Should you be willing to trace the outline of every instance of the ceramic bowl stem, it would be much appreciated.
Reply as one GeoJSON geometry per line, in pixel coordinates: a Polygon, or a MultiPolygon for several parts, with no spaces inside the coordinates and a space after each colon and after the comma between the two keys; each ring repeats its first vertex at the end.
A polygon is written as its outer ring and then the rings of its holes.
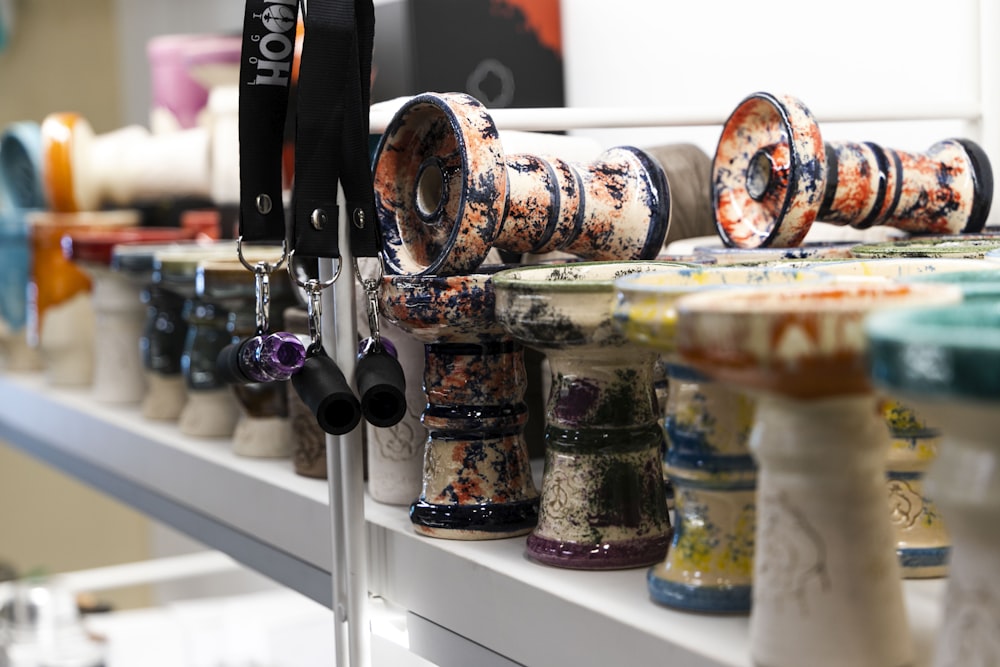
{"type": "Polygon", "coordinates": [[[875,667],[910,664],[913,658],[906,615],[899,589],[900,567],[894,553],[893,534],[885,504],[884,465],[890,439],[877,411],[877,398],[868,395],[802,400],[760,394],[758,398],[756,422],[749,444],[760,465],[754,599],[750,633],[756,663],[781,667],[802,664],[790,636],[809,637],[812,664],[875,667]]]}

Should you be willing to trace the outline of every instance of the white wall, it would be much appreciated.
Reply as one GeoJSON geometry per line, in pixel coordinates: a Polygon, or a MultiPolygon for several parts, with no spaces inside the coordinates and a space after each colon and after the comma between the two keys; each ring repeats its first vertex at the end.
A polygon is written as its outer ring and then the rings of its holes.
{"type": "MultiPolygon", "coordinates": [[[[921,150],[945,136],[969,135],[976,130],[961,122],[849,124],[822,124],[823,115],[845,109],[865,111],[918,109],[945,105],[977,109],[979,101],[979,1],[973,0],[842,0],[821,3],[809,0],[563,0],[562,8],[567,97],[571,106],[659,106],[682,110],[709,110],[723,118],[748,94],[757,91],[793,94],[805,102],[819,119],[825,139],[873,140],[898,149],[921,150]]],[[[712,154],[718,137],[719,127],[649,132],[595,133],[608,143],[664,143],[690,140],[712,154]]]]}
{"type": "MultiPolygon", "coordinates": [[[[955,135],[981,139],[980,128],[962,121],[854,123],[821,123],[830,114],[904,111],[946,107],[978,111],[981,98],[1000,97],[1000,86],[979,84],[1000,62],[980,66],[980,24],[989,49],[1000,29],[1000,2],[993,0],[849,0],[822,2],[811,0],[562,0],[563,40],[567,97],[569,106],[642,106],[711,113],[722,120],[747,94],[761,90],[795,95],[804,101],[820,120],[825,139],[873,140],[901,150],[922,150],[938,139],[955,135]]],[[[145,44],[155,34],[241,30],[243,0],[116,0],[125,122],[148,123],[149,89],[145,44]]],[[[715,127],[587,132],[606,144],[625,143],[645,145],[690,141],[712,154],[720,129],[715,127]]],[[[988,154],[1000,154],[1000,128],[984,137],[988,154]]]]}

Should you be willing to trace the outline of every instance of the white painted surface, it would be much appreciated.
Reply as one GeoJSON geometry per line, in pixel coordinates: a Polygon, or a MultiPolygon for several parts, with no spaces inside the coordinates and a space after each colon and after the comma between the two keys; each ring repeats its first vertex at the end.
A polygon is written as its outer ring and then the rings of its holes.
{"type": "MultiPolygon", "coordinates": [[[[469,542],[427,539],[413,533],[406,508],[379,504],[366,499],[369,592],[511,660],[528,666],[620,664],[622,647],[627,647],[630,664],[669,664],[690,667],[749,667],[747,617],[715,617],[677,612],[649,602],[643,569],[608,572],[573,571],[542,566],[524,558],[524,539],[469,542]]],[[[110,407],[95,402],[86,390],[54,390],[39,376],[0,376],[0,424],[28,436],[14,443],[31,450],[33,438],[87,460],[115,475],[161,492],[167,502],[194,509],[220,526],[231,527],[281,549],[289,561],[305,561],[328,571],[332,561],[327,483],[295,475],[289,462],[246,459],[233,455],[226,441],[197,440],[181,436],[175,425],[149,422],[140,416],[138,407],[110,407]],[[65,439],[69,431],[82,435],[65,439]]],[[[906,581],[904,585],[909,623],[917,645],[918,665],[927,665],[940,616],[943,581],[906,581]]],[[[373,644],[373,664],[380,664],[373,644]]],[[[230,553],[237,561],[247,554],[230,553]]]]}

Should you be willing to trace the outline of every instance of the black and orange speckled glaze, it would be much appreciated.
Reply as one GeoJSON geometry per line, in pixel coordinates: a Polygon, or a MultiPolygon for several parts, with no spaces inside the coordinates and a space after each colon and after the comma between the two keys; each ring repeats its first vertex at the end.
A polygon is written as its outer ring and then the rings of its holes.
{"type": "Polygon", "coordinates": [[[424,387],[428,401],[421,420],[429,432],[425,447],[423,484],[420,496],[411,507],[411,519],[418,533],[450,539],[493,539],[525,534],[537,523],[538,494],[533,481],[523,431],[528,415],[524,397],[526,378],[522,346],[506,335],[494,319],[495,298],[490,272],[457,276],[386,276],[383,280],[380,309],[390,321],[425,343],[424,387]]]}
{"type": "Polygon", "coordinates": [[[765,246],[790,247],[801,243],[816,217],[823,198],[826,175],[825,147],[817,125],[810,111],[798,100],[790,96],[775,96],[768,93],[757,93],[744,99],[730,116],[723,129],[712,165],[713,206],[718,230],[727,245],[749,248],[765,246]],[[766,185],[760,195],[752,196],[747,172],[756,159],[767,159],[771,164],[766,185]]]}
{"type": "Polygon", "coordinates": [[[523,154],[505,155],[492,119],[479,102],[466,94],[426,94],[411,99],[393,118],[375,154],[376,205],[383,231],[388,269],[392,273],[414,275],[463,275],[479,267],[492,246],[517,253],[543,253],[557,250],[594,260],[651,259],[661,251],[669,223],[670,205],[669,187],[662,167],[645,152],[633,147],[612,148],[588,164],[568,163],[558,158],[523,154]]]}
{"type": "Polygon", "coordinates": [[[389,270],[398,274],[438,274],[461,275],[471,272],[482,263],[501,224],[507,197],[507,170],[496,127],[485,108],[471,96],[458,94],[444,96],[430,93],[416,96],[401,108],[389,124],[376,151],[374,174],[376,210],[383,230],[386,261],[389,270]],[[440,176],[439,186],[429,202],[421,203],[421,182],[429,175],[440,176]]]}
{"type": "Polygon", "coordinates": [[[746,98],[731,115],[722,132],[713,164],[713,200],[718,230],[726,244],[747,248],[765,246],[786,247],[799,245],[815,219],[862,229],[878,224],[896,227],[912,233],[950,234],[979,231],[984,226],[992,201],[993,179],[989,161],[981,147],[966,139],[949,139],[936,143],[923,153],[908,153],[870,143],[834,142],[823,144],[818,126],[807,108],[794,97],[757,93],[746,98]],[[767,164],[766,175],[754,167],[767,164]]]}

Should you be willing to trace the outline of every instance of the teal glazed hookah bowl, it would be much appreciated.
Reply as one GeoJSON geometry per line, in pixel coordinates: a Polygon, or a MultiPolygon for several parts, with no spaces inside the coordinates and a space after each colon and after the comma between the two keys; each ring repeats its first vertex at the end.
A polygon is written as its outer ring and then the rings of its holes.
{"type": "Polygon", "coordinates": [[[675,531],[667,557],[649,570],[647,579],[650,596],[655,602],[676,608],[707,613],[745,613],[750,611],[755,545],[757,470],[747,443],[752,428],[755,402],[745,393],[713,380],[681,361],[675,350],[676,301],[685,295],[710,289],[817,282],[831,279],[821,272],[779,268],[710,267],[681,267],[616,279],[617,300],[614,311],[615,324],[630,341],[660,352],[666,365],[669,386],[664,421],[667,448],[664,457],[664,470],[675,490],[675,531]]]}
{"type": "Polygon", "coordinates": [[[560,159],[524,154],[505,155],[493,119],[478,101],[467,95],[425,93],[408,100],[391,121],[377,149],[374,170],[376,205],[385,238],[384,249],[388,271],[395,274],[460,275],[474,271],[486,259],[491,247],[518,253],[545,253],[559,250],[588,260],[653,259],[662,249],[670,217],[670,194],[664,171],[655,159],[635,147],[613,147],[588,164],[572,164],[560,159]]]}
{"type": "Polygon", "coordinates": [[[514,339],[547,355],[553,379],[546,408],[545,465],[538,525],[527,540],[527,554],[536,561],[560,567],[583,569],[616,569],[651,565],[664,557],[671,535],[662,471],[663,432],[657,421],[659,411],[654,386],[655,351],[631,344],[614,329],[611,316],[616,277],[683,265],[673,263],[636,261],[584,263],[507,269],[494,277],[497,320],[514,339]]]}
{"type": "Polygon", "coordinates": [[[1000,584],[996,577],[996,560],[1000,545],[1000,482],[996,435],[1000,430],[1000,313],[992,299],[953,306],[881,313],[871,317],[865,325],[870,347],[870,370],[874,383],[889,393],[901,396],[942,427],[940,453],[927,474],[927,487],[944,514],[952,538],[951,569],[943,604],[942,623],[937,635],[934,667],[996,664],[1000,651],[1000,584]]]}
{"type": "Polygon", "coordinates": [[[40,173],[41,155],[41,134],[39,124],[31,122],[19,122],[9,125],[0,136],[0,324],[5,329],[0,336],[0,341],[6,349],[5,364],[9,370],[35,370],[41,365],[37,352],[27,346],[27,328],[28,309],[27,298],[31,259],[26,211],[44,208],[46,204],[40,173]]]}
{"type": "Polygon", "coordinates": [[[980,231],[985,224],[993,196],[993,175],[988,157],[979,145],[967,139],[946,139],[935,144],[923,153],[908,153],[870,143],[824,142],[818,125],[808,108],[796,97],[758,92],[745,98],[726,121],[714,156],[712,172],[713,203],[718,231],[727,245],[749,248],[764,246],[787,247],[800,245],[815,220],[863,229],[875,225],[888,225],[913,233],[953,234],[980,231]]]}
{"type": "Polygon", "coordinates": [[[472,540],[495,539],[527,534],[537,524],[538,500],[523,432],[528,417],[524,396],[526,377],[522,347],[496,323],[493,274],[499,267],[491,267],[472,274],[452,276],[383,276],[379,308],[388,320],[425,344],[424,388],[428,401],[421,420],[429,433],[425,445],[422,490],[409,511],[416,532],[432,537],[472,540]]]}

